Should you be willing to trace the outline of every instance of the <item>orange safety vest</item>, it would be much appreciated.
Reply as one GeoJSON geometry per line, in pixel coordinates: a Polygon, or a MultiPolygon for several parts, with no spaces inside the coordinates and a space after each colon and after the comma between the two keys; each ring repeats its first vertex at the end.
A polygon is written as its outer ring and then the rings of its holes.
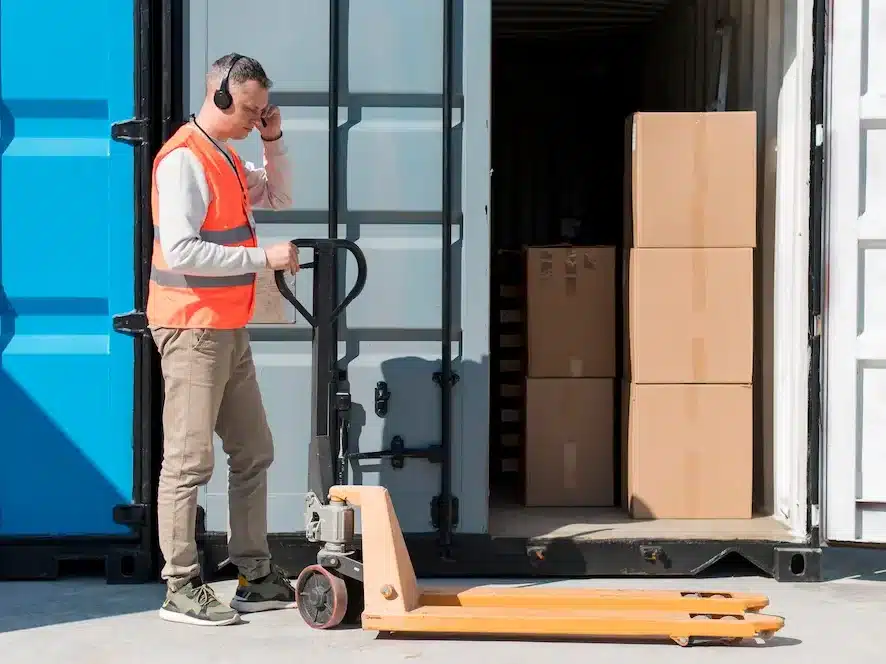
{"type": "Polygon", "coordinates": [[[211,196],[207,212],[200,230],[201,238],[205,241],[227,246],[257,247],[255,232],[249,223],[250,207],[245,173],[240,158],[233,149],[229,148],[236,170],[236,175],[227,157],[192,125],[186,123],[164,144],[154,159],[152,182],[152,213],[154,229],[153,253],[146,314],[150,325],[175,328],[199,328],[236,329],[244,327],[252,317],[255,304],[256,277],[254,273],[230,276],[193,276],[169,270],[159,242],[158,197],[156,183],[156,169],[162,159],[176,148],[188,147],[202,163],[211,196]]]}

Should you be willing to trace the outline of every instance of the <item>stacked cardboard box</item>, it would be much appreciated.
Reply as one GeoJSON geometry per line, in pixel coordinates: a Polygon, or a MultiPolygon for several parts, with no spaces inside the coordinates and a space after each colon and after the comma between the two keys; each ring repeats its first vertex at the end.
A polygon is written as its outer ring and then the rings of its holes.
{"type": "Polygon", "coordinates": [[[629,118],[627,132],[628,151],[625,285],[626,341],[623,416],[623,468],[628,472],[622,497],[634,518],[750,518],[752,506],[753,421],[752,402],[753,333],[753,253],[756,242],[756,118],[753,112],[720,113],[639,113],[629,118]]]}
{"type": "Polygon", "coordinates": [[[525,501],[528,506],[612,506],[616,501],[614,486],[616,335],[615,247],[529,247],[526,258],[526,283],[528,376],[525,393],[525,501]]]}

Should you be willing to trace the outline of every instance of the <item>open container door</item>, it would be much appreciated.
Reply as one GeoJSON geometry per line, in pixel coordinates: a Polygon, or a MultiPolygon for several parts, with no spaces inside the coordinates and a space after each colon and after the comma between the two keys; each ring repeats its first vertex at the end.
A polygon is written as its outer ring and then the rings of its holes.
{"type": "Polygon", "coordinates": [[[886,45],[886,5],[858,0],[843,0],[830,3],[829,74],[827,228],[826,354],[825,495],[824,534],[829,542],[886,543],[886,410],[886,303],[882,292],[886,278],[886,71],[882,66],[886,45]]]}

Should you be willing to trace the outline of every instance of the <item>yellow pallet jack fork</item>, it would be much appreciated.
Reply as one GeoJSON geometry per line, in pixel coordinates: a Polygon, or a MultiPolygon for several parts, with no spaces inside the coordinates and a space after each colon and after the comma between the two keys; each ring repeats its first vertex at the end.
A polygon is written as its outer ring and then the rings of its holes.
{"type": "Polygon", "coordinates": [[[533,587],[419,585],[387,488],[374,486],[348,486],[343,483],[345,463],[348,459],[421,456],[428,451],[397,448],[396,452],[357,453],[348,448],[349,387],[344,372],[336,368],[335,321],[361,291],[366,282],[366,260],[356,244],[344,239],[293,240],[298,247],[313,249],[314,261],[301,266],[314,269],[313,291],[314,305],[312,314],[297,300],[280,271],[274,275],[280,292],[314,328],[314,418],[309,449],[308,490],[306,495],[305,528],[307,540],[321,544],[316,563],[304,569],[295,581],[299,614],[312,629],[331,629],[343,623],[360,623],[365,630],[400,633],[546,637],[636,637],[669,638],[683,647],[702,641],[733,643],[752,638],[767,640],[785,625],[782,617],[758,613],[770,604],[767,596],[741,593],[685,591],[642,591],[533,587]],[[336,250],[345,249],[355,257],[358,270],[356,284],[339,305],[335,306],[336,250]],[[360,549],[355,548],[355,508],[361,509],[362,537],[360,549]]]}
{"type": "MultiPolygon", "coordinates": [[[[683,646],[710,640],[734,643],[749,638],[768,639],[785,625],[781,617],[757,613],[769,604],[767,596],[726,592],[587,590],[574,588],[512,587],[479,586],[461,588],[418,584],[388,490],[380,486],[333,486],[330,492],[330,503],[345,512],[359,506],[364,527],[362,537],[363,608],[361,619],[363,629],[397,633],[427,633],[547,637],[665,637],[683,646]]],[[[301,572],[296,583],[300,614],[311,627],[325,630],[342,622],[351,599],[346,581],[333,569],[314,564],[301,572]]]]}

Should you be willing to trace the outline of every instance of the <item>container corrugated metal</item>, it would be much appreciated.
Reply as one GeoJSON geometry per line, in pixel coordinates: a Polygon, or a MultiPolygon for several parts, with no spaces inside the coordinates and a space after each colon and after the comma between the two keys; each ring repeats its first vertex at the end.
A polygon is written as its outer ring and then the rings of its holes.
{"type": "Polygon", "coordinates": [[[85,0],[77,3],[54,4],[49,12],[45,3],[7,2],[0,4],[0,310],[0,495],[0,536],[108,535],[129,532],[112,521],[113,506],[130,502],[133,494],[133,339],[112,332],[112,315],[133,310],[134,164],[131,147],[111,141],[111,122],[134,116],[134,5],[118,0],[85,0]],[[73,53],[89,67],[73,76],[59,75],[73,53]]]}
{"type": "Polygon", "coordinates": [[[823,523],[829,542],[842,542],[886,544],[886,421],[883,404],[886,399],[886,316],[882,286],[886,277],[886,195],[886,149],[886,69],[882,66],[886,38],[886,4],[879,2],[843,2],[831,4],[828,44],[831,89],[826,110],[827,135],[822,137],[828,160],[826,211],[827,227],[827,252],[824,258],[827,298],[824,303],[826,366],[824,389],[827,396],[825,486],[827,491],[823,523]]]}
{"type": "MultiPolygon", "coordinates": [[[[346,358],[353,402],[351,444],[364,453],[388,448],[395,435],[412,448],[440,442],[440,388],[431,380],[441,361],[441,242],[443,1],[362,0],[344,3],[342,17],[339,138],[341,173],[339,184],[339,236],[357,241],[367,257],[369,276],[365,290],[344,315],[341,356],[346,358]],[[372,396],[378,381],[386,382],[391,393],[388,415],[376,416],[372,396]]],[[[488,128],[489,4],[456,2],[454,152],[456,166],[452,241],[453,265],[453,370],[462,378],[453,390],[453,493],[459,498],[460,532],[483,532],[486,525],[486,484],[488,376],[488,294],[475,286],[488,283],[488,158],[485,145],[488,128]]],[[[264,11],[244,16],[235,0],[190,0],[187,19],[190,79],[189,111],[198,111],[204,92],[203,74],[214,59],[234,49],[260,59],[275,83],[271,101],[281,107],[285,136],[294,163],[293,210],[256,214],[260,243],[328,236],[328,3],[305,0],[263,0],[264,11]]],[[[303,532],[303,495],[307,487],[307,446],[311,433],[311,329],[286,305],[286,316],[295,323],[252,325],[251,329],[258,376],[275,439],[276,457],[269,479],[269,529],[273,532],[303,532]]],[[[440,492],[440,467],[424,460],[408,458],[403,469],[394,469],[388,460],[353,462],[349,469],[351,482],[387,486],[396,505],[402,526],[406,532],[431,532],[430,502],[440,492]]],[[[208,531],[227,530],[227,486],[225,474],[215,473],[203,497],[208,531]]],[[[245,159],[262,163],[258,138],[252,137],[237,147],[245,159]]],[[[296,294],[303,303],[311,301],[311,274],[297,278],[296,294]]],[[[344,283],[352,283],[356,269],[350,262],[344,271],[344,283]]],[[[216,468],[225,467],[224,454],[218,444],[216,468]]]]}

